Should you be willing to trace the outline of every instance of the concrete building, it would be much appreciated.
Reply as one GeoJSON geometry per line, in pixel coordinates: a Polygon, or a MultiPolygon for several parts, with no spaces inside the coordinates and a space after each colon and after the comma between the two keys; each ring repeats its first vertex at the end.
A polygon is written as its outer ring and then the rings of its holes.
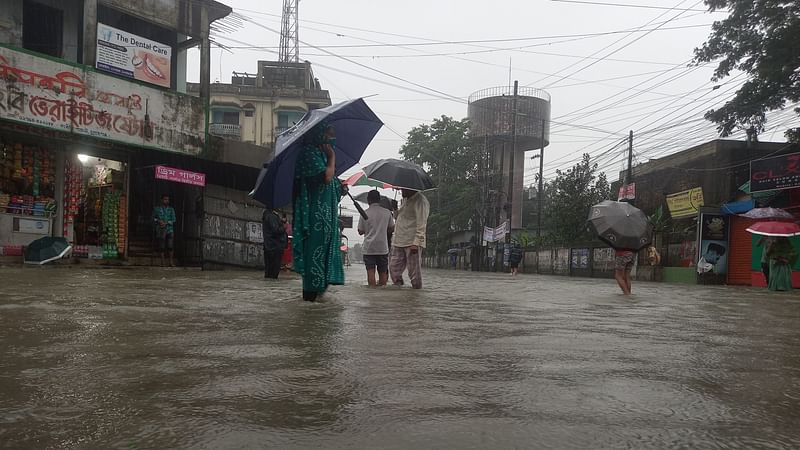
{"type": "MultiPolygon", "coordinates": [[[[785,143],[714,140],[633,167],[632,175],[635,186],[635,205],[652,216],[660,207],[664,213],[661,229],[656,231],[655,244],[661,252],[663,272],[661,279],[672,282],[759,285],[762,281],[757,265],[761,249],[754,238],[746,230],[753,222],[738,215],[754,207],[769,206],[786,209],[796,214],[800,212],[800,189],[795,182],[770,191],[752,192],[749,186],[754,175],[750,164],[757,162],[768,163],[773,160],[779,165],[785,156],[799,151],[799,146],[785,143]],[[705,254],[710,244],[721,250],[720,261],[711,272],[698,277],[697,266],[699,258],[705,254]],[[709,221],[715,221],[719,226],[718,236],[714,239],[704,236],[709,221]]],[[[620,172],[618,185],[625,179],[625,172],[620,172]]]]}
{"type": "MultiPolygon", "coordinates": [[[[256,75],[234,72],[230,83],[215,83],[211,84],[210,119],[209,132],[214,135],[271,148],[277,135],[289,128],[301,118],[306,112],[331,105],[330,95],[327,90],[322,89],[319,82],[314,76],[310,63],[283,63],[267,61],[259,61],[256,75]]],[[[199,92],[200,86],[196,84],[189,84],[189,92],[199,92]]]]}
{"type": "Polygon", "coordinates": [[[0,0],[0,131],[0,257],[21,258],[25,245],[43,236],[65,237],[72,245],[75,261],[97,259],[109,263],[152,262],[155,230],[153,208],[163,194],[169,194],[178,216],[175,226],[175,254],[183,264],[218,263],[253,267],[261,264],[260,228],[254,226],[262,210],[246,197],[270,151],[241,141],[224,140],[208,133],[211,25],[233,12],[229,6],[210,0],[0,0]],[[187,49],[200,47],[200,81],[190,95],[186,92],[187,49]]]}

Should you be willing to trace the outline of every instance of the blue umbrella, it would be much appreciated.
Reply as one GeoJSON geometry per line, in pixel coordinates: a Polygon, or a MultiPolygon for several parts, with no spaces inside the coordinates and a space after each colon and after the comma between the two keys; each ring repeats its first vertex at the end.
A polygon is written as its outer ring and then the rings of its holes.
{"type": "Polygon", "coordinates": [[[383,124],[363,100],[359,98],[309,112],[294,126],[277,137],[274,158],[265,164],[259,175],[254,188],[250,193],[251,197],[270,208],[279,208],[291,204],[296,160],[303,148],[304,135],[313,131],[318,124],[324,122],[336,128],[337,142],[335,149],[336,155],[336,176],[340,175],[358,163],[366,149],[383,124]]]}

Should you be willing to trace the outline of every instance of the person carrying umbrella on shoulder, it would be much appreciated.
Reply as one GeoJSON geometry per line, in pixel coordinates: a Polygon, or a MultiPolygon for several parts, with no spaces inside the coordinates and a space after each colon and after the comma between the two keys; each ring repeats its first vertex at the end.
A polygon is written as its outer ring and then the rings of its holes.
{"type": "Polygon", "coordinates": [[[651,244],[653,227],[646,215],[640,210],[626,202],[604,201],[592,207],[588,220],[600,240],[604,241],[615,250],[615,269],[614,278],[625,296],[632,294],[631,272],[635,264],[637,252],[651,244]]]}

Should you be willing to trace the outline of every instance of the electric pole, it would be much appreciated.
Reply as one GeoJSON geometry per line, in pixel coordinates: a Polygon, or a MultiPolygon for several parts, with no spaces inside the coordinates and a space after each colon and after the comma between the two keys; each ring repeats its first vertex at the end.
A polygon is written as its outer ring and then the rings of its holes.
{"type": "Polygon", "coordinates": [[[545,133],[546,119],[542,119],[541,140],[541,147],[539,157],[540,166],[539,167],[538,202],[537,225],[537,237],[541,243],[542,216],[543,202],[543,165],[545,145],[545,133]]]}
{"type": "Polygon", "coordinates": [[[508,227],[508,232],[506,235],[506,243],[511,243],[512,220],[512,216],[514,196],[514,187],[513,183],[514,179],[514,168],[515,164],[517,133],[518,83],[515,79],[513,88],[512,113],[511,146],[509,170],[508,197],[507,219],[508,227]]]}
{"type": "Polygon", "coordinates": [[[628,161],[626,181],[625,185],[629,185],[632,181],[632,169],[633,147],[633,129],[629,133],[629,138],[628,161]]]}

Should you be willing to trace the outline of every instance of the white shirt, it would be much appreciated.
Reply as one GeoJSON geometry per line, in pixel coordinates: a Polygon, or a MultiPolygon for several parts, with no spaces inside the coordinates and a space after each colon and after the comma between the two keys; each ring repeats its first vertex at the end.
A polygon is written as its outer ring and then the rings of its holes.
{"type": "Polygon", "coordinates": [[[426,246],[426,232],[427,224],[430,208],[428,200],[420,192],[411,197],[404,199],[397,213],[395,228],[392,244],[396,247],[409,247],[413,245],[423,248],[426,246]]]}
{"type": "Polygon", "coordinates": [[[366,211],[369,220],[359,219],[358,231],[364,233],[363,252],[364,255],[385,255],[389,253],[388,240],[388,231],[394,229],[394,222],[391,212],[377,203],[373,203],[366,211]]]}

